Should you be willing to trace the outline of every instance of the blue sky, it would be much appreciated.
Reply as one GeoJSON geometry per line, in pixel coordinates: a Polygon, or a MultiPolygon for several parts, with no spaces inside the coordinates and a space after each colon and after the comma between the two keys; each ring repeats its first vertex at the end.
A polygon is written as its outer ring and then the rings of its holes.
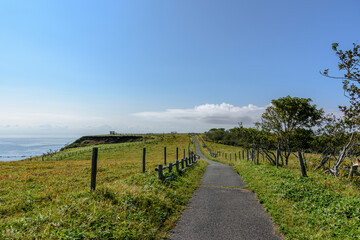
{"type": "Polygon", "coordinates": [[[319,71],[330,67],[330,74],[339,75],[336,56],[331,49],[331,43],[340,42],[340,48],[349,49],[354,42],[360,41],[359,22],[360,1],[285,1],[248,0],[202,1],[185,0],[121,1],[27,1],[5,0],[0,2],[0,112],[0,136],[79,136],[89,134],[101,134],[113,130],[120,132],[185,132],[192,131],[201,132],[213,127],[231,128],[241,121],[248,125],[257,120],[271,100],[289,95],[308,98],[328,112],[338,112],[338,105],[347,105],[341,82],[321,76],[319,71]]]}

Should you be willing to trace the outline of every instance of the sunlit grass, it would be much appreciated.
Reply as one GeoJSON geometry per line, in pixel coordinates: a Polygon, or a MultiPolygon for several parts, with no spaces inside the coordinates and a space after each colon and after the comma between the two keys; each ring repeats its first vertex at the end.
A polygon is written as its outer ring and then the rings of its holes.
{"type": "MultiPolygon", "coordinates": [[[[99,213],[104,219],[105,223],[111,231],[110,236],[122,236],[124,228],[118,227],[120,232],[115,231],[111,221],[129,229],[131,225],[137,225],[135,233],[128,233],[127,237],[136,239],[136,236],[146,234],[142,231],[149,231],[149,238],[156,238],[166,233],[165,229],[174,223],[169,220],[173,210],[178,214],[182,207],[186,202],[197,185],[199,176],[189,174],[191,181],[188,189],[182,186],[178,186],[168,191],[156,177],[155,167],[163,162],[164,155],[163,151],[165,146],[167,147],[167,162],[174,162],[176,158],[176,148],[179,147],[179,159],[183,157],[183,149],[188,149],[189,143],[189,138],[185,133],[175,135],[155,135],[154,139],[144,142],[98,145],[99,151],[97,177],[97,190],[94,194],[90,192],[90,180],[92,147],[70,149],[56,154],[42,162],[42,157],[20,161],[0,163],[0,224],[2,236],[21,238],[28,236],[35,238],[43,237],[58,238],[68,236],[82,236],[87,238],[105,236],[85,228],[90,220],[98,223],[99,213]],[[146,211],[147,206],[141,206],[137,213],[138,205],[130,212],[136,216],[134,221],[128,218],[130,214],[124,205],[124,197],[138,198],[142,201],[148,197],[152,198],[156,196],[162,199],[150,201],[154,208],[159,208],[163,201],[171,205],[166,214],[159,223],[145,223],[146,227],[142,226],[136,219],[145,220],[141,217],[142,211],[146,211]],[[146,150],[146,173],[142,175],[142,153],[144,146],[146,150]],[[169,202],[181,198],[179,206],[172,206],[169,202]],[[71,228],[77,228],[80,232],[69,231],[71,228]],[[175,191],[170,199],[167,195],[175,191]],[[150,189],[144,189],[143,183],[150,189]],[[169,225],[164,223],[170,221],[169,225]],[[184,194],[183,198],[180,193],[184,194]]],[[[203,171],[203,163],[196,168],[197,174],[203,171]]],[[[185,178],[179,178],[178,181],[190,181],[185,178]]],[[[145,218],[151,218],[156,216],[148,216],[145,218]]],[[[159,209],[159,215],[163,210],[159,209]]]]}
{"type": "MultiPolygon", "coordinates": [[[[360,239],[360,191],[354,181],[350,181],[344,177],[336,178],[331,175],[324,175],[321,171],[317,172],[309,170],[307,178],[302,178],[295,155],[290,158],[288,166],[278,168],[265,162],[260,157],[259,166],[250,161],[229,159],[229,154],[235,154],[243,150],[239,147],[229,146],[208,142],[204,143],[209,147],[202,149],[204,153],[208,158],[231,165],[241,176],[247,184],[247,188],[253,190],[261,203],[277,225],[280,232],[284,234],[287,239],[360,239]],[[213,158],[209,155],[209,148],[215,152],[215,151],[228,152],[228,158],[222,157],[213,158]]],[[[314,155],[313,160],[316,166],[316,156],[314,155]]]]}

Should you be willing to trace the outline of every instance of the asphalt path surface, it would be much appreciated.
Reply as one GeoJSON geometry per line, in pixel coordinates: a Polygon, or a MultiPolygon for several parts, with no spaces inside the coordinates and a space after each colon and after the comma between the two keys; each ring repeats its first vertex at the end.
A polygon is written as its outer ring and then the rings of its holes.
{"type": "Polygon", "coordinates": [[[275,233],[275,229],[271,220],[252,192],[242,188],[246,185],[239,175],[235,173],[232,167],[227,165],[209,160],[202,154],[196,141],[195,140],[197,154],[203,159],[207,160],[209,163],[203,176],[200,187],[194,193],[176,226],[167,236],[171,239],[176,240],[180,239],[185,240],[210,240],[214,239],[218,240],[229,239],[252,239],[250,240],[261,239],[268,240],[283,239],[275,233]]]}

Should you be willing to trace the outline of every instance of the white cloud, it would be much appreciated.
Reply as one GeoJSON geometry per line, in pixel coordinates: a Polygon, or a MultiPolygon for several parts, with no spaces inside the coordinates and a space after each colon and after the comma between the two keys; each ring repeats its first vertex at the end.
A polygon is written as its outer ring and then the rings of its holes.
{"type": "Polygon", "coordinates": [[[255,121],[259,121],[262,113],[266,107],[260,107],[250,104],[246,106],[236,106],[225,103],[220,104],[205,104],[186,109],[168,109],[163,111],[151,112],[139,112],[134,114],[112,111],[103,111],[99,110],[92,112],[61,109],[49,109],[28,109],[24,108],[12,109],[5,109],[6,114],[0,115],[0,137],[9,136],[76,136],[96,134],[104,134],[111,130],[127,133],[162,132],[178,131],[179,132],[200,132],[207,131],[213,127],[220,128],[220,127],[229,128],[236,126],[238,122],[242,122],[246,126],[251,126],[255,121]]]}
{"type": "Polygon", "coordinates": [[[135,116],[150,120],[162,121],[181,122],[188,121],[209,124],[229,125],[234,126],[239,122],[243,122],[244,125],[250,125],[259,120],[261,115],[266,107],[260,107],[250,104],[246,106],[241,107],[232,105],[227,103],[223,103],[219,104],[207,104],[196,106],[190,109],[168,109],[164,111],[156,112],[143,112],[132,114],[135,116]]]}

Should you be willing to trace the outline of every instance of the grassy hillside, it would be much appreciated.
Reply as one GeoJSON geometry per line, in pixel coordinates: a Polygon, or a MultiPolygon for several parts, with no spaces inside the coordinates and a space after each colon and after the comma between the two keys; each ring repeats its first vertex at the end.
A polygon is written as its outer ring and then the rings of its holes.
{"type": "Polygon", "coordinates": [[[72,148],[47,157],[43,161],[41,157],[30,160],[0,163],[0,238],[25,239],[125,239],[161,239],[166,235],[166,231],[173,226],[181,211],[198,185],[206,164],[202,161],[195,167],[182,176],[169,183],[165,183],[158,180],[154,168],[159,164],[163,164],[163,147],[167,147],[167,161],[175,162],[176,147],[179,147],[182,156],[182,149],[186,149],[189,145],[189,137],[184,134],[176,135],[153,135],[151,140],[140,142],[98,145],[99,149],[97,188],[96,192],[90,192],[91,151],[92,147],[72,148]],[[141,174],[142,150],[145,146],[147,151],[147,172],[141,174]]]}
{"type": "Polygon", "coordinates": [[[296,159],[291,159],[289,168],[277,168],[261,161],[259,165],[255,165],[253,162],[244,160],[234,160],[234,154],[242,150],[241,148],[206,142],[205,143],[214,151],[218,151],[232,153],[232,160],[221,157],[213,158],[209,155],[208,149],[202,149],[207,157],[234,166],[235,170],[239,173],[247,184],[247,188],[251,189],[256,193],[257,197],[279,228],[279,231],[289,239],[360,239],[360,193],[359,188],[349,182],[340,181],[332,176],[322,174],[317,172],[309,171],[307,178],[302,178],[296,163],[296,159]]]}
{"type": "Polygon", "coordinates": [[[100,135],[98,136],[84,136],[78,139],[77,140],[61,149],[62,150],[73,148],[83,147],[96,145],[107,144],[123,143],[130,142],[134,142],[145,141],[149,139],[152,139],[151,135],[100,135]]]}

